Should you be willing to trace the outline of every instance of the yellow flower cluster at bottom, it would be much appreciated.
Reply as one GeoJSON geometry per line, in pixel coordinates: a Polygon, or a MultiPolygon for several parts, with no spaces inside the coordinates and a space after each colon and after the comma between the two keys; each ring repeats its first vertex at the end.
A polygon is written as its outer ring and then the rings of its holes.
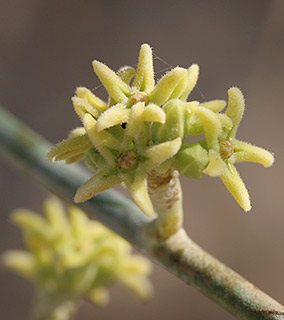
{"type": "Polygon", "coordinates": [[[87,298],[97,305],[104,306],[108,301],[108,289],[114,282],[119,282],[129,289],[139,298],[143,300],[150,298],[153,291],[151,283],[148,277],[151,271],[151,264],[149,260],[139,255],[131,255],[131,247],[129,243],[108,229],[98,222],[90,220],[81,210],[75,207],[69,207],[67,216],[63,206],[59,200],[53,197],[46,200],[43,207],[45,218],[30,210],[18,209],[12,213],[12,222],[21,228],[28,251],[13,250],[5,252],[2,257],[2,263],[8,268],[33,282],[39,292],[49,296],[64,296],[66,300],[76,300],[82,298],[87,298]]]}

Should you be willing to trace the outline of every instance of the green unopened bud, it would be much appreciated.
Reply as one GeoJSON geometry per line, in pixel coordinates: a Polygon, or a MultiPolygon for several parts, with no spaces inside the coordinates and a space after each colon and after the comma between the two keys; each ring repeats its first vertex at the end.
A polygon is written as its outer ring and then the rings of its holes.
{"type": "Polygon", "coordinates": [[[197,143],[187,143],[183,145],[183,146],[175,158],[175,162],[174,163],[177,170],[183,175],[189,178],[200,179],[203,175],[203,171],[206,167],[208,163],[208,154],[207,149],[203,148],[201,144],[196,142],[197,143]]]}
{"type": "Polygon", "coordinates": [[[170,100],[170,101],[164,105],[163,110],[166,115],[166,120],[164,124],[156,123],[153,124],[152,133],[153,141],[158,142],[163,142],[173,140],[177,138],[184,139],[185,113],[186,108],[185,103],[177,99],[170,100]]]}

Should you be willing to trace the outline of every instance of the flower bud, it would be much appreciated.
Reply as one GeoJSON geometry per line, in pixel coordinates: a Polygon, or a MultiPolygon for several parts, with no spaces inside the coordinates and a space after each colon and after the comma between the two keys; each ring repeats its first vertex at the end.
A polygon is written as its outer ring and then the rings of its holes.
{"type": "Polygon", "coordinates": [[[185,103],[177,99],[175,99],[170,101],[164,105],[163,110],[166,115],[166,120],[164,124],[156,123],[153,124],[152,132],[153,142],[163,142],[173,140],[179,137],[179,138],[184,139],[185,110],[185,103]]]}
{"type": "Polygon", "coordinates": [[[175,158],[174,164],[177,170],[183,175],[189,178],[200,179],[203,175],[203,171],[206,167],[208,163],[208,153],[206,149],[202,147],[201,143],[197,142],[193,143],[188,143],[184,144],[179,152],[175,158]]]}

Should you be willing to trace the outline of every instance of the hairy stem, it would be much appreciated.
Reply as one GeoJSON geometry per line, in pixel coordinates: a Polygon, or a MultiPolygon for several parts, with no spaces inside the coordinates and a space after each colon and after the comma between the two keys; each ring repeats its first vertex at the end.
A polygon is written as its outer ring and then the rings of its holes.
{"type": "MultiPolygon", "coordinates": [[[[284,307],[229,268],[211,256],[188,238],[186,232],[182,229],[164,241],[158,241],[153,234],[153,221],[142,214],[134,204],[116,191],[109,190],[78,206],[92,216],[125,238],[133,245],[182,280],[196,288],[223,307],[239,319],[271,320],[284,320],[284,307]]],[[[4,157],[11,160],[27,172],[35,179],[51,191],[67,201],[71,202],[76,190],[89,176],[85,169],[77,165],[53,164],[48,162],[46,154],[52,146],[26,126],[2,109],[0,109],[0,151],[4,157]]]]}
{"type": "Polygon", "coordinates": [[[155,222],[159,234],[161,239],[166,239],[177,232],[181,228],[183,224],[182,190],[180,184],[178,171],[170,169],[163,174],[157,172],[153,170],[148,176],[148,189],[151,196],[152,201],[158,216],[155,222]]]}

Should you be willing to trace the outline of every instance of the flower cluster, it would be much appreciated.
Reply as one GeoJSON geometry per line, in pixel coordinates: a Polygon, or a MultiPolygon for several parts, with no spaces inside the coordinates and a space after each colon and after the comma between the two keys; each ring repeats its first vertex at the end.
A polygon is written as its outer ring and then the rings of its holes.
{"type": "Polygon", "coordinates": [[[82,121],[83,126],[72,131],[67,139],[59,143],[48,154],[50,161],[65,160],[69,164],[85,158],[88,167],[96,172],[94,176],[79,188],[75,196],[75,202],[82,202],[115,185],[122,183],[127,186],[135,201],[145,214],[153,217],[154,211],[148,192],[147,181],[150,175],[159,173],[162,175],[169,170],[175,170],[189,178],[201,178],[203,174],[220,177],[227,188],[242,208],[247,212],[251,207],[248,192],[233,164],[242,161],[251,161],[260,163],[267,167],[273,163],[273,155],[267,151],[236,139],[235,134],[244,111],[244,97],[238,88],[231,88],[228,92],[228,105],[225,112],[226,102],[220,99],[204,103],[187,100],[198,79],[199,68],[195,63],[187,69],[177,67],[167,73],[155,84],[153,66],[152,50],[148,44],[142,44],[137,69],[126,66],[115,72],[99,61],[93,61],[94,70],[109,94],[108,104],[104,102],[87,89],[82,87],[78,88],[72,100],[76,112],[82,121]],[[198,142],[185,142],[186,137],[204,135],[198,142]]]}
{"type": "Polygon", "coordinates": [[[131,245],[98,222],[90,220],[82,211],[75,207],[68,208],[69,218],[65,213],[64,206],[55,198],[50,198],[44,202],[44,217],[29,210],[21,209],[15,211],[12,215],[12,222],[22,229],[28,251],[15,250],[7,251],[1,258],[5,266],[33,282],[40,293],[58,300],[71,301],[86,298],[98,305],[104,306],[108,301],[108,289],[113,283],[118,282],[128,288],[139,298],[143,300],[148,299],[152,294],[152,286],[148,278],[151,271],[151,264],[149,260],[139,255],[131,254],[131,245]]]}

